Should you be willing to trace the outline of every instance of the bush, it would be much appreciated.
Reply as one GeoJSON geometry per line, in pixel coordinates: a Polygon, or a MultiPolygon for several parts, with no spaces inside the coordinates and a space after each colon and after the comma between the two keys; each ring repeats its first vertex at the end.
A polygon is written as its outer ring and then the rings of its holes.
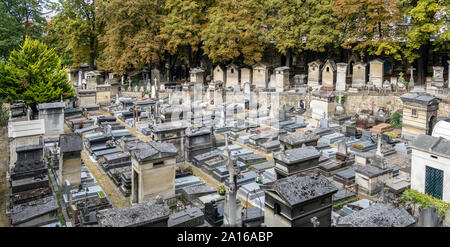
{"type": "Polygon", "coordinates": [[[392,114],[391,119],[389,123],[390,125],[391,123],[392,128],[397,129],[402,129],[401,116],[398,112],[396,112],[392,114]]]}
{"type": "Polygon", "coordinates": [[[450,210],[450,204],[426,194],[421,193],[415,190],[409,189],[402,193],[402,202],[404,203],[408,202],[412,202],[423,206],[423,208],[426,208],[430,206],[434,206],[439,214],[444,215],[445,215],[448,210],[450,210]]]}
{"type": "Polygon", "coordinates": [[[7,125],[8,123],[9,116],[9,112],[8,108],[4,106],[4,104],[3,100],[0,100],[0,127],[3,127],[7,125]]]}

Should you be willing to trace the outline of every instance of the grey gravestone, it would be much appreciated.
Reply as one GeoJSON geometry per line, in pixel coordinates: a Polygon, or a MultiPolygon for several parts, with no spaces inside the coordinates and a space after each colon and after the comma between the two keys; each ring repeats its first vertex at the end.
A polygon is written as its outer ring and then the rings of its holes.
{"type": "Polygon", "coordinates": [[[323,116],[320,120],[320,124],[319,127],[322,128],[329,128],[329,123],[327,117],[326,119],[326,114],[324,111],[323,116]]]}
{"type": "Polygon", "coordinates": [[[432,206],[427,207],[427,208],[420,211],[418,227],[441,227],[443,222],[443,217],[435,210],[437,209],[432,206]]]}
{"type": "Polygon", "coordinates": [[[342,140],[337,143],[337,147],[338,151],[337,152],[342,154],[346,154],[347,152],[347,147],[345,142],[344,139],[342,140]]]}

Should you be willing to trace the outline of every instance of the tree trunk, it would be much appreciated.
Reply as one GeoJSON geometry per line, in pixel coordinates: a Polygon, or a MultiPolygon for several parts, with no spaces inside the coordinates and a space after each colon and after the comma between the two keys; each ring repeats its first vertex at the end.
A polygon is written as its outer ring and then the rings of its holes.
{"type": "Polygon", "coordinates": [[[425,82],[425,78],[427,71],[427,67],[428,61],[427,57],[428,57],[429,46],[428,44],[424,44],[419,50],[420,57],[418,58],[417,65],[418,66],[417,71],[417,80],[418,84],[424,84],[425,82]]]}
{"type": "Polygon", "coordinates": [[[91,36],[90,41],[90,57],[89,66],[90,70],[94,70],[95,68],[95,55],[96,51],[95,42],[93,38],[91,36]]]}

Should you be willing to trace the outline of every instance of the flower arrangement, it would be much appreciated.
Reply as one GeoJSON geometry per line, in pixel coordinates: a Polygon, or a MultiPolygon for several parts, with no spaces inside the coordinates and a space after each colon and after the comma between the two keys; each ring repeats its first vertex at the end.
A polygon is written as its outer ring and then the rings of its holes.
{"type": "Polygon", "coordinates": [[[226,190],[225,186],[221,185],[220,185],[217,190],[220,195],[225,195],[226,191],[226,190]]]}
{"type": "Polygon", "coordinates": [[[359,150],[364,150],[364,146],[358,143],[354,144],[352,144],[352,147],[359,150]]]}
{"type": "Polygon", "coordinates": [[[257,176],[255,180],[257,180],[255,182],[259,184],[263,184],[263,180],[264,178],[262,174],[258,176],[257,176]]]}

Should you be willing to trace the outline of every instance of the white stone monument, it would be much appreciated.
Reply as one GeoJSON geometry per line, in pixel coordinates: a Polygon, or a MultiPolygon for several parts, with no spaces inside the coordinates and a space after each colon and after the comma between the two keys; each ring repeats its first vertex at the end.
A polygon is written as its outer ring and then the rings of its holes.
{"type": "Polygon", "coordinates": [[[339,91],[346,91],[346,83],[347,67],[347,63],[336,63],[337,67],[336,86],[336,90],[339,91]]]}

